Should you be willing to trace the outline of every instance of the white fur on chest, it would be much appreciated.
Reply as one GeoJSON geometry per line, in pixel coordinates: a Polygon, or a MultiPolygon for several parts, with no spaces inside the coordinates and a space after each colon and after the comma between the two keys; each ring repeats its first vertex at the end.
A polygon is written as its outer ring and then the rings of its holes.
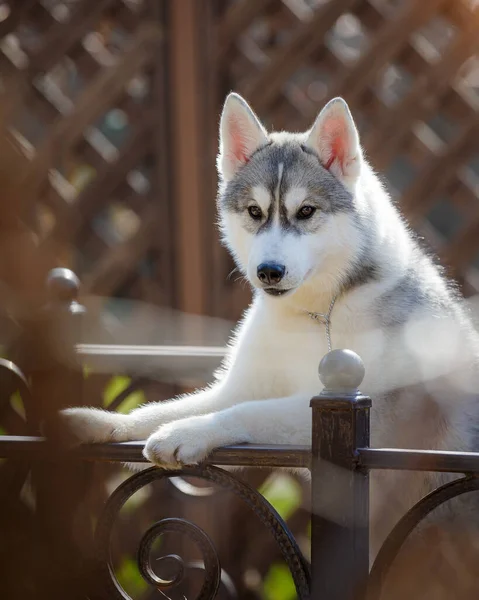
{"type": "MultiPolygon", "coordinates": [[[[305,313],[288,311],[284,315],[284,309],[272,310],[271,303],[264,304],[260,298],[250,308],[238,335],[234,350],[235,364],[234,376],[242,380],[247,377],[253,398],[264,398],[281,397],[297,393],[308,393],[315,396],[323,388],[318,376],[318,367],[321,360],[328,350],[325,324],[315,321],[305,313]]],[[[339,307],[337,313],[333,314],[331,333],[334,348],[349,348],[358,353],[366,364],[371,365],[377,364],[383,348],[380,331],[372,329],[370,333],[358,332],[356,327],[351,327],[347,317],[343,317],[339,307]]],[[[378,381],[375,377],[376,368],[370,368],[370,376],[364,382],[365,389],[371,387],[369,381],[378,381]]],[[[234,381],[230,380],[229,384],[234,386],[234,381]]]]}

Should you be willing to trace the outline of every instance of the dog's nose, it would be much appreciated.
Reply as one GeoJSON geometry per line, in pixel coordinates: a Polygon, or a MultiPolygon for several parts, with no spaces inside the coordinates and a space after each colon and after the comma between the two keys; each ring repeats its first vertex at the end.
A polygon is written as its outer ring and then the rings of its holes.
{"type": "Polygon", "coordinates": [[[279,283],[283,277],[285,273],[285,266],[275,263],[263,263],[258,266],[257,271],[257,275],[260,281],[264,284],[268,284],[275,285],[279,283]]]}

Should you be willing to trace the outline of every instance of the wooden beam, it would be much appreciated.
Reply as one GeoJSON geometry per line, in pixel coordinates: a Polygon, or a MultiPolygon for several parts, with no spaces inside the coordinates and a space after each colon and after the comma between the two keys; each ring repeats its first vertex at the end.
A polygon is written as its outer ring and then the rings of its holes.
{"type": "MultiPolygon", "coordinates": [[[[152,139],[154,162],[155,166],[151,181],[151,196],[156,207],[157,214],[155,235],[152,241],[152,249],[156,254],[157,258],[154,268],[154,281],[161,288],[162,298],[168,306],[175,306],[175,289],[173,247],[173,228],[172,207],[174,200],[171,188],[171,132],[169,128],[171,106],[168,81],[168,64],[167,39],[160,47],[152,71],[152,84],[151,97],[149,101],[149,110],[153,110],[156,116],[152,139]]],[[[149,0],[148,9],[149,16],[164,27],[167,16],[167,1],[149,0]]],[[[146,300],[151,301],[151,297],[146,300]]]]}
{"type": "Polygon", "coordinates": [[[199,52],[202,42],[198,26],[203,0],[177,0],[169,4],[170,14],[170,43],[172,138],[173,189],[175,230],[174,236],[176,265],[176,290],[177,306],[180,310],[191,313],[202,314],[206,309],[206,296],[205,289],[207,277],[205,261],[205,246],[203,242],[204,220],[201,193],[201,156],[204,149],[200,109],[201,103],[202,87],[199,75],[199,52]]]}

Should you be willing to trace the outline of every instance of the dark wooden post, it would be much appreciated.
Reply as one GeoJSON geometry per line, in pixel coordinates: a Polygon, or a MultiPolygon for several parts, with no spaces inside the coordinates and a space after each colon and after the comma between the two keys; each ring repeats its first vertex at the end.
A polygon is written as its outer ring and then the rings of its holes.
{"type": "MultiPolygon", "coordinates": [[[[78,600],[86,598],[89,574],[88,550],[92,548],[91,524],[83,500],[91,470],[88,464],[73,459],[66,454],[60,443],[57,447],[57,459],[32,465],[32,478],[36,494],[36,540],[42,540],[48,560],[48,567],[43,556],[40,561],[37,579],[37,596],[51,600],[78,600]]],[[[38,430],[42,422],[50,420],[60,409],[85,403],[83,396],[83,373],[74,346],[80,341],[85,308],[77,302],[80,281],[71,270],[59,268],[51,271],[47,283],[49,295],[49,302],[37,319],[29,372],[32,386],[32,405],[29,412],[34,429],[38,430]]]]}
{"type": "Polygon", "coordinates": [[[364,376],[364,367],[362,361],[355,353],[348,350],[334,350],[326,355],[320,363],[319,374],[325,390],[310,401],[313,412],[312,447],[312,598],[324,598],[328,600],[363,600],[365,592],[369,567],[369,474],[357,468],[356,453],[357,448],[369,446],[369,411],[372,401],[359,393],[358,388],[364,376]]]}

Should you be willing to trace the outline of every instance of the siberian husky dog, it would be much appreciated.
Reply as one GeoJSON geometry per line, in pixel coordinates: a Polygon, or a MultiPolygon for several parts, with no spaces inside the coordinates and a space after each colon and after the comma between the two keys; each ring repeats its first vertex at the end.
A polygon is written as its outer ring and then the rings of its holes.
{"type": "MultiPolygon", "coordinates": [[[[218,210],[222,235],[237,264],[253,288],[254,297],[230,344],[228,356],[214,383],[194,393],[170,401],[147,404],[125,415],[89,408],[66,409],[62,416],[73,436],[81,442],[146,440],[144,454],[151,462],[170,468],[201,462],[213,448],[235,443],[282,444],[311,444],[311,398],[321,392],[317,365],[328,350],[324,326],[310,315],[330,313],[332,347],[352,349],[364,360],[366,374],[360,390],[372,398],[371,421],[372,447],[476,450],[478,404],[476,399],[479,344],[466,306],[438,267],[420,247],[362,153],[358,133],[347,105],[340,97],[327,103],[310,130],[304,133],[267,132],[245,100],[233,92],[226,99],[220,123],[218,210]]],[[[371,473],[372,553],[398,518],[416,501],[444,480],[444,476],[384,471],[371,473]]]]}

